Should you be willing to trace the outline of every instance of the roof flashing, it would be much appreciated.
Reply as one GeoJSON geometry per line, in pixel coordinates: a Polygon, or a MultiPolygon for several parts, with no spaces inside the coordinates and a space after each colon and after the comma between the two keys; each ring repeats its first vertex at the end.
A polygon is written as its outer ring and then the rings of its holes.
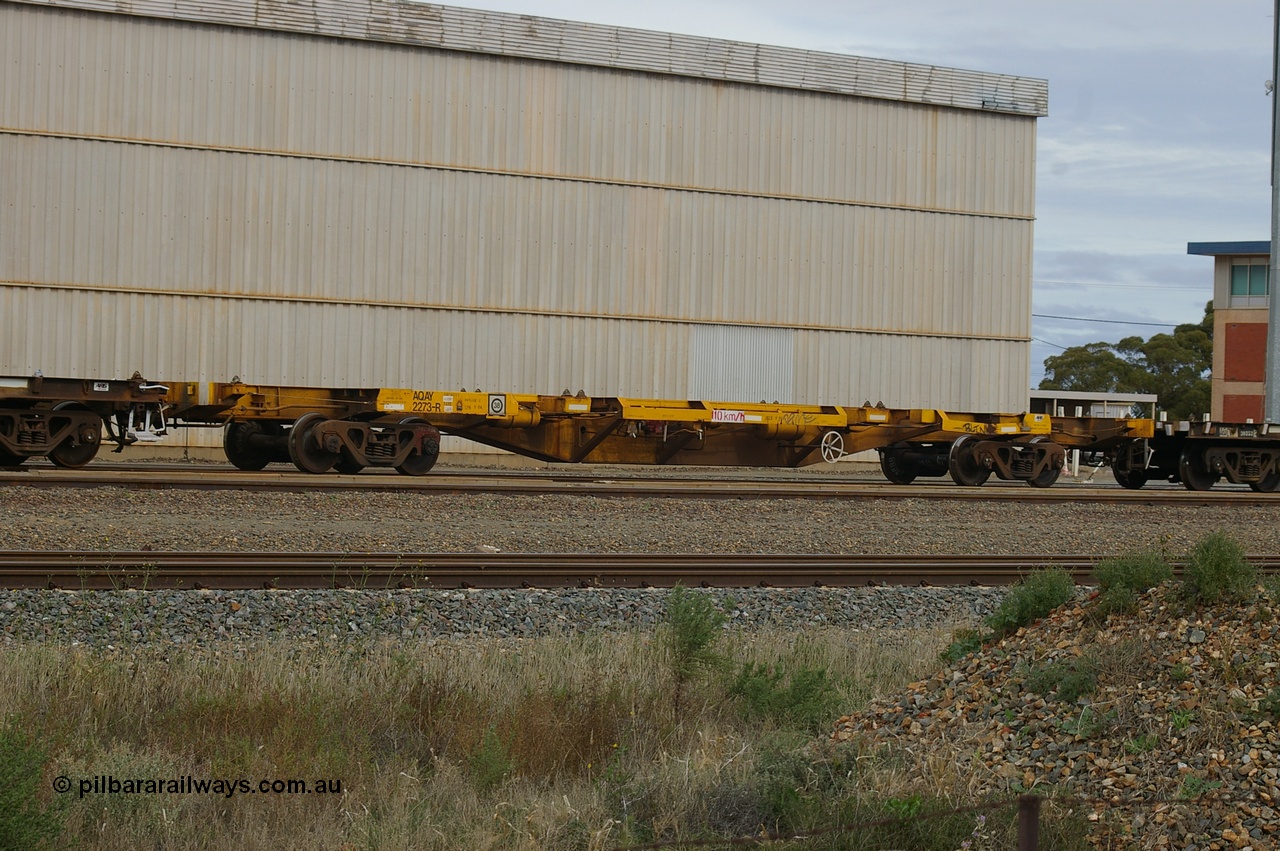
{"type": "Polygon", "coordinates": [[[663,32],[399,0],[57,0],[0,0],[40,6],[418,46],[429,48],[705,79],[1033,117],[1047,116],[1047,81],[1040,79],[663,32]]]}

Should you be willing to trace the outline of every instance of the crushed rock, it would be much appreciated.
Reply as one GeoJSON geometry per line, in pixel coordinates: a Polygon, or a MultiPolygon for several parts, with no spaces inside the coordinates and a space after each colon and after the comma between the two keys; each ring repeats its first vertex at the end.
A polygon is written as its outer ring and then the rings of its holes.
{"type": "Polygon", "coordinates": [[[863,712],[840,719],[830,739],[875,751],[886,747],[923,773],[945,753],[979,798],[1035,792],[1087,813],[1090,843],[1098,848],[1267,849],[1280,848],[1280,607],[1260,591],[1256,602],[1191,608],[1172,581],[1141,596],[1135,613],[1098,619],[1089,598],[1075,602],[912,685],[898,698],[876,701],[863,712]],[[1054,672],[1084,672],[1096,678],[1094,691],[1066,701],[1052,685],[1054,672]]]}

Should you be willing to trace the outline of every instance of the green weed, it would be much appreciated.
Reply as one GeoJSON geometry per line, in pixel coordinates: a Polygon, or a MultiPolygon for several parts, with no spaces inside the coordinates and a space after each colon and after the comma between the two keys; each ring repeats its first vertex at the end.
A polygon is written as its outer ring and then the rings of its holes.
{"type": "Polygon", "coordinates": [[[1183,800],[1190,800],[1222,787],[1221,781],[1211,781],[1196,775],[1188,774],[1183,777],[1177,797],[1183,800]]]}
{"type": "Polygon", "coordinates": [[[1062,721],[1059,726],[1063,731],[1081,738],[1088,739],[1102,735],[1114,726],[1117,716],[1112,712],[1103,713],[1090,706],[1084,706],[1076,718],[1069,718],[1062,721]]]}
{"type": "Polygon", "coordinates": [[[496,728],[492,725],[486,729],[479,745],[469,758],[468,762],[476,788],[483,793],[489,791],[500,785],[512,772],[513,767],[509,745],[498,736],[496,728]]]}
{"type": "Polygon", "coordinates": [[[1154,734],[1146,734],[1125,741],[1125,749],[1128,753],[1137,755],[1153,751],[1158,745],[1160,740],[1158,736],[1154,734]]]}
{"type": "Polygon", "coordinates": [[[1273,721],[1280,721],[1280,686],[1271,689],[1268,693],[1259,703],[1259,710],[1262,715],[1273,721]]]}
{"type": "Polygon", "coordinates": [[[680,715],[682,698],[687,685],[700,673],[724,666],[724,657],[715,650],[727,618],[716,606],[710,595],[696,592],[677,586],[666,597],[666,620],[660,632],[660,645],[667,651],[673,682],[673,701],[676,716],[680,715]]]}
{"type": "Polygon", "coordinates": [[[742,665],[728,690],[729,695],[737,699],[745,715],[749,717],[769,719],[777,723],[792,725],[816,733],[838,713],[839,691],[825,668],[798,667],[788,673],[783,667],[747,662],[742,665]]]}
{"type": "Polygon", "coordinates": [[[1037,694],[1044,695],[1054,694],[1057,700],[1064,703],[1073,703],[1081,697],[1092,693],[1097,687],[1096,673],[1092,665],[1086,660],[1073,660],[1069,662],[1057,662],[1031,671],[1026,677],[1025,684],[1027,689],[1037,694]]]}
{"type": "Polygon", "coordinates": [[[1263,579],[1262,584],[1267,595],[1273,603],[1280,603],[1280,574],[1269,574],[1263,579]]]}
{"type": "Polygon", "coordinates": [[[995,612],[986,619],[987,626],[998,636],[1008,634],[1045,616],[1071,599],[1074,593],[1074,581],[1069,573],[1058,567],[1033,571],[1018,584],[1012,587],[995,612]]]}
{"type": "Polygon", "coordinates": [[[953,634],[951,643],[940,655],[940,661],[948,665],[952,665],[969,655],[981,649],[984,642],[980,633],[972,629],[960,629],[953,634]]]}
{"type": "Polygon", "coordinates": [[[1257,569],[1244,558],[1243,548],[1223,532],[1214,532],[1199,541],[1190,554],[1183,576],[1183,588],[1185,597],[1197,603],[1210,604],[1223,600],[1244,600],[1252,596],[1257,580],[1257,569]]]}
{"type": "Polygon", "coordinates": [[[1175,710],[1170,713],[1170,725],[1173,730],[1177,732],[1181,732],[1185,731],[1196,721],[1198,717],[1197,713],[1191,710],[1175,710]]]}
{"type": "Polygon", "coordinates": [[[1105,559],[1095,566],[1093,573],[1101,591],[1094,604],[1093,614],[1101,619],[1114,614],[1132,613],[1136,608],[1138,595],[1172,578],[1173,574],[1172,568],[1163,556],[1154,552],[1146,552],[1105,559]]]}
{"type": "Polygon", "coordinates": [[[1101,590],[1105,592],[1114,588],[1126,588],[1137,593],[1141,593],[1173,578],[1172,568],[1161,554],[1153,552],[1143,552],[1105,559],[1095,565],[1093,574],[1101,590]]]}

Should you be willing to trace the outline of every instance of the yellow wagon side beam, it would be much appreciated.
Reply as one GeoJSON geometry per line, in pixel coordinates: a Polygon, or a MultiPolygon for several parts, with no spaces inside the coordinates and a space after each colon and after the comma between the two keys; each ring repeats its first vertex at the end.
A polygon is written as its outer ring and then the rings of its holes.
{"type": "Polygon", "coordinates": [[[323,467],[330,459],[339,468],[406,461],[406,444],[430,448],[430,436],[423,426],[538,459],[576,463],[800,466],[872,449],[913,461],[922,469],[938,469],[937,455],[960,443],[976,453],[974,464],[985,464],[999,475],[1020,476],[1028,457],[1037,458],[1035,470],[1056,463],[1061,454],[1054,441],[1074,446],[1138,435],[1141,421],[1056,420],[1044,414],[961,413],[934,409],[898,409],[879,406],[830,406],[506,393],[404,388],[331,389],[228,383],[190,384],[177,382],[169,400],[174,414],[191,422],[227,424],[227,453],[254,464],[286,456],[304,469],[323,467]],[[299,436],[292,426],[305,418],[308,434],[299,436]]]}

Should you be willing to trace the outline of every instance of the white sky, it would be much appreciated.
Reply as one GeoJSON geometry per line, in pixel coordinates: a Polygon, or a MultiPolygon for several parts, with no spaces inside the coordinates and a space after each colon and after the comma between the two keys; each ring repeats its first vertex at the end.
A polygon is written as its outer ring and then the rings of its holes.
{"type": "MultiPolygon", "coordinates": [[[[452,0],[455,5],[1044,78],[1049,82],[1049,116],[1039,120],[1033,313],[1096,319],[1177,324],[1199,321],[1211,293],[1212,259],[1186,255],[1187,242],[1270,239],[1270,102],[1263,85],[1272,75],[1272,0],[850,0],[643,0],[452,0]]],[[[1137,334],[1145,337],[1170,328],[1034,318],[1031,372],[1033,387],[1041,379],[1043,358],[1067,346],[1137,334]]]]}

